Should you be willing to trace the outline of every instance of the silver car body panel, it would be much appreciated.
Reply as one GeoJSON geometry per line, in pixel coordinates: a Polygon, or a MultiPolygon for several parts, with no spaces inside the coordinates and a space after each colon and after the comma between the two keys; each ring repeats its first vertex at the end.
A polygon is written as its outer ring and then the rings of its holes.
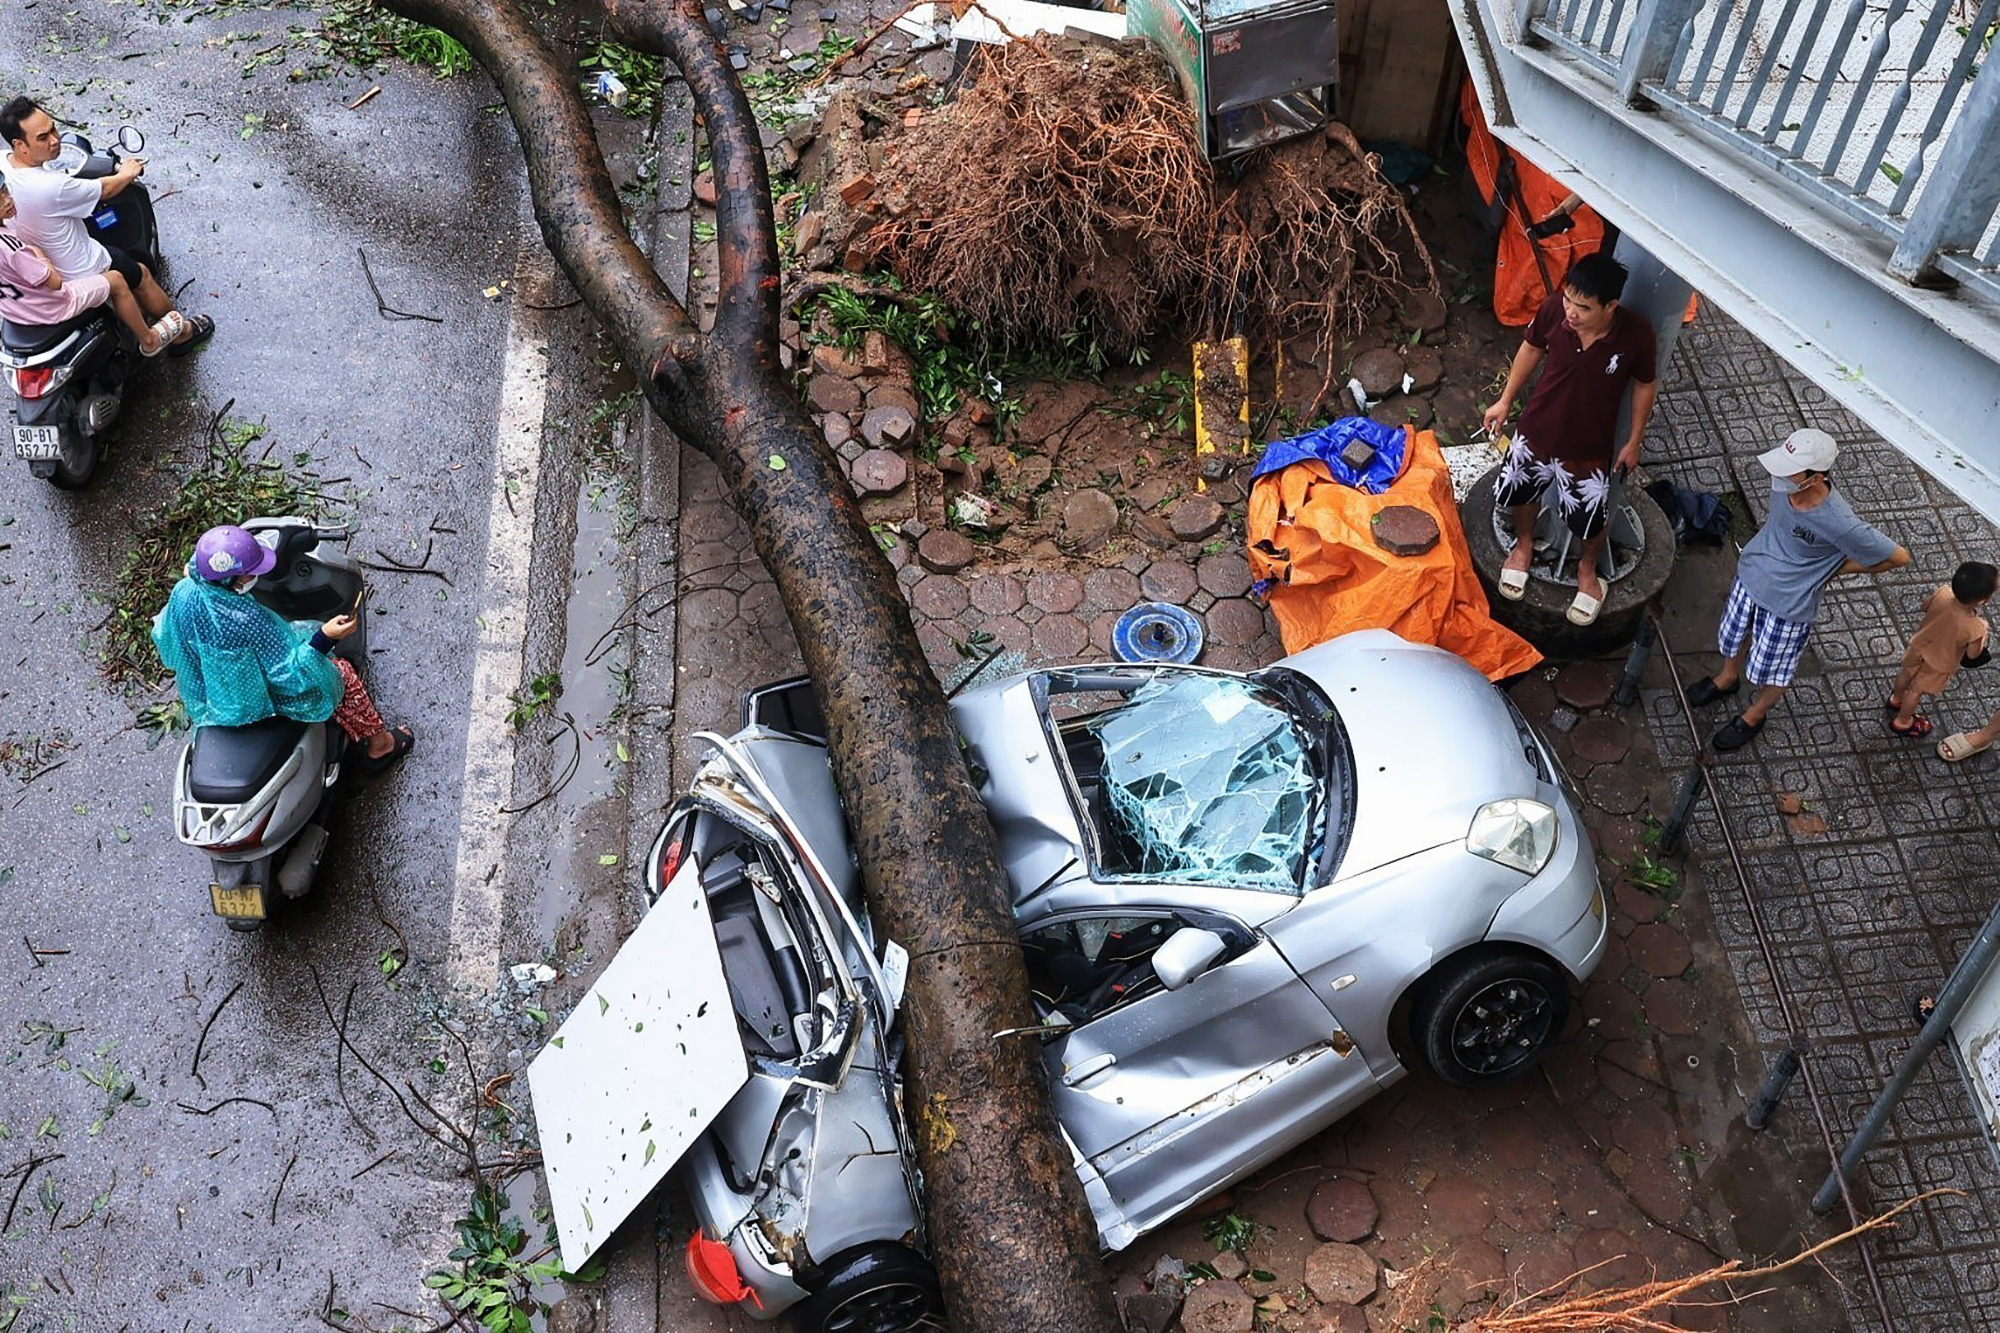
{"type": "Polygon", "coordinates": [[[1490,682],[1459,657],[1438,648],[1406,642],[1386,630],[1368,630],[1346,635],[1284,659],[1282,665],[1308,675],[1325,691],[1340,714],[1357,761],[1355,826],[1334,878],[1340,879],[1372,870],[1418,851],[1446,843],[1462,844],[1477,809],[1488,801],[1530,794],[1537,777],[1517,746],[1481,743],[1514,736],[1511,714],[1490,682]]]}

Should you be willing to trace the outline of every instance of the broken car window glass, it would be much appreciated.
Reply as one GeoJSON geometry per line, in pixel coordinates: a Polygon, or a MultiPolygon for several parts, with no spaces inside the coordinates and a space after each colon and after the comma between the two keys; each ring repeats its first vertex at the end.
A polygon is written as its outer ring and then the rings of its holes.
{"type": "MultiPolygon", "coordinates": [[[[1082,722],[1078,728],[1096,741],[1096,773],[1076,773],[1099,831],[1100,873],[1297,894],[1301,892],[1320,783],[1304,736],[1290,712],[1272,692],[1240,678],[1161,671],[1136,686],[1117,705],[1082,722]]],[[[1084,757],[1071,748],[1072,763],[1084,757]]]]}

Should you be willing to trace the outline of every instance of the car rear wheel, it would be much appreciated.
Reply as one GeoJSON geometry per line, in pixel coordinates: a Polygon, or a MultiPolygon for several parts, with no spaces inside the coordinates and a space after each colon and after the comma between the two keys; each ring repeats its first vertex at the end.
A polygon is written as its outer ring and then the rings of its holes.
{"type": "Polygon", "coordinates": [[[1541,957],[1519,951],[1451,959],[1431,976],[1412,1013],[1412,1034],[1428,1067],[1444,1081],[1464,1088],[1493,1084],[1529,1069],[1563,1030],[1569,1007],[1568,982],[1561,970],[1541,957]]]}
{"type": "Polygon", "coordinates": [[[944,1327],[943,1304],[934,1266],[906,1246],[887,1242],[854,1247],[829,1260],[812,1295],[795,1309],[793,1317],[798,1333],[907,1333],[944,1327]]]}

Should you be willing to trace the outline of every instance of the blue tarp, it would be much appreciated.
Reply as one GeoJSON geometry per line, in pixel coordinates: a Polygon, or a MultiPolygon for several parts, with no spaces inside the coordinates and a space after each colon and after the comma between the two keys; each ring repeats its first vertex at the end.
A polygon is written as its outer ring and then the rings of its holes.
{"type": "Polygon", "coordinates": [[[1253,479],[1302,461],[1316,460],[1324,464],[1336,481],[1374,495],[1385,492],[1402,472],[1407,434],[1401,426],[1379,424],[1362,417],[1340,418],[1315,431],[1269,444],[1253,473],[1253,479]],[[1367,468],[1358,473],[1341,460],[1340,453],[1356,438],[1375,448],[1375,456],[1367,468]]]}

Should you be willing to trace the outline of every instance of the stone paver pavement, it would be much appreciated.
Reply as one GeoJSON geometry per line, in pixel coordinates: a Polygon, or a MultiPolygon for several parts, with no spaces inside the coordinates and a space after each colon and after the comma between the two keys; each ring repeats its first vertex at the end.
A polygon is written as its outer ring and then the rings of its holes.
{"type": "MultiPolygon", "coordinates": [[[[1803,422],[1826,428],[1843,444],[1835,481],[1860,514],[1911,548],[1912,565],[1888,575],[1834,583],[1798,681],[1757,742],[1720,760],[1717,773],[1803,1034],[1811,1040],[1835,1135],[1845,1139],[1911,1041],[1910,1001],[1939,985],[1995,904],[2000,868],[1992,754],[1951,766],[1936,758],[1932,744],[1890,736],[1880,702],[1926,595],[1966,559],[1995,560],[2000,539],[1993,526],[1727,320],[1708,314],[1684,333],[1660,397],[1662,476],[1723,493],[1761,522],[1769,488],[1753,456],[1803,422]]],[[[1940,1051],[1911,1092],[1885,1138],[1864,1163],[1862,1205],[1883,1208],[1921,1191],[1949,1186],[1967,1193],[1909,1214],[1876,1250],[1892,1314],[1903,1329],[2000,1330],[2000,1207],[1993,1151],[1975,1121],[1954,1062],[1940,1051]]],[[[1787,1039],[1745,906],[1734,889],[1715,812],[1701,808],[1689,836],[1707,881],[1718,935],[1762,1060],[1787,1039]]],[[[1689,680],[1715,665],[1713,631],[1734,555],[1687,559],[1666,596],[1674,642],[1689,680]]],[[[2000,702],[2000,674],[1968,670],[1929,710],[1940,736],[1981,723],[2000,702]]],[[[1663,763],[1676,768],[1692,755],[1689,732],[1669,691],[1648,688],[1643,701],[1663,763]]],[[[1802,1089],[1795,1085],[1777,1128],[1810,1155],[1818,1139],[1802,1089]]],[[[1853,1328],[1881,1327],[1858,1266],[1849,1258],[1836,1266],[1849,1291],[1853,1328]]],[[[1705,733],[1728,718],[1720,704],[1701,713],[1705,733]]]]}

